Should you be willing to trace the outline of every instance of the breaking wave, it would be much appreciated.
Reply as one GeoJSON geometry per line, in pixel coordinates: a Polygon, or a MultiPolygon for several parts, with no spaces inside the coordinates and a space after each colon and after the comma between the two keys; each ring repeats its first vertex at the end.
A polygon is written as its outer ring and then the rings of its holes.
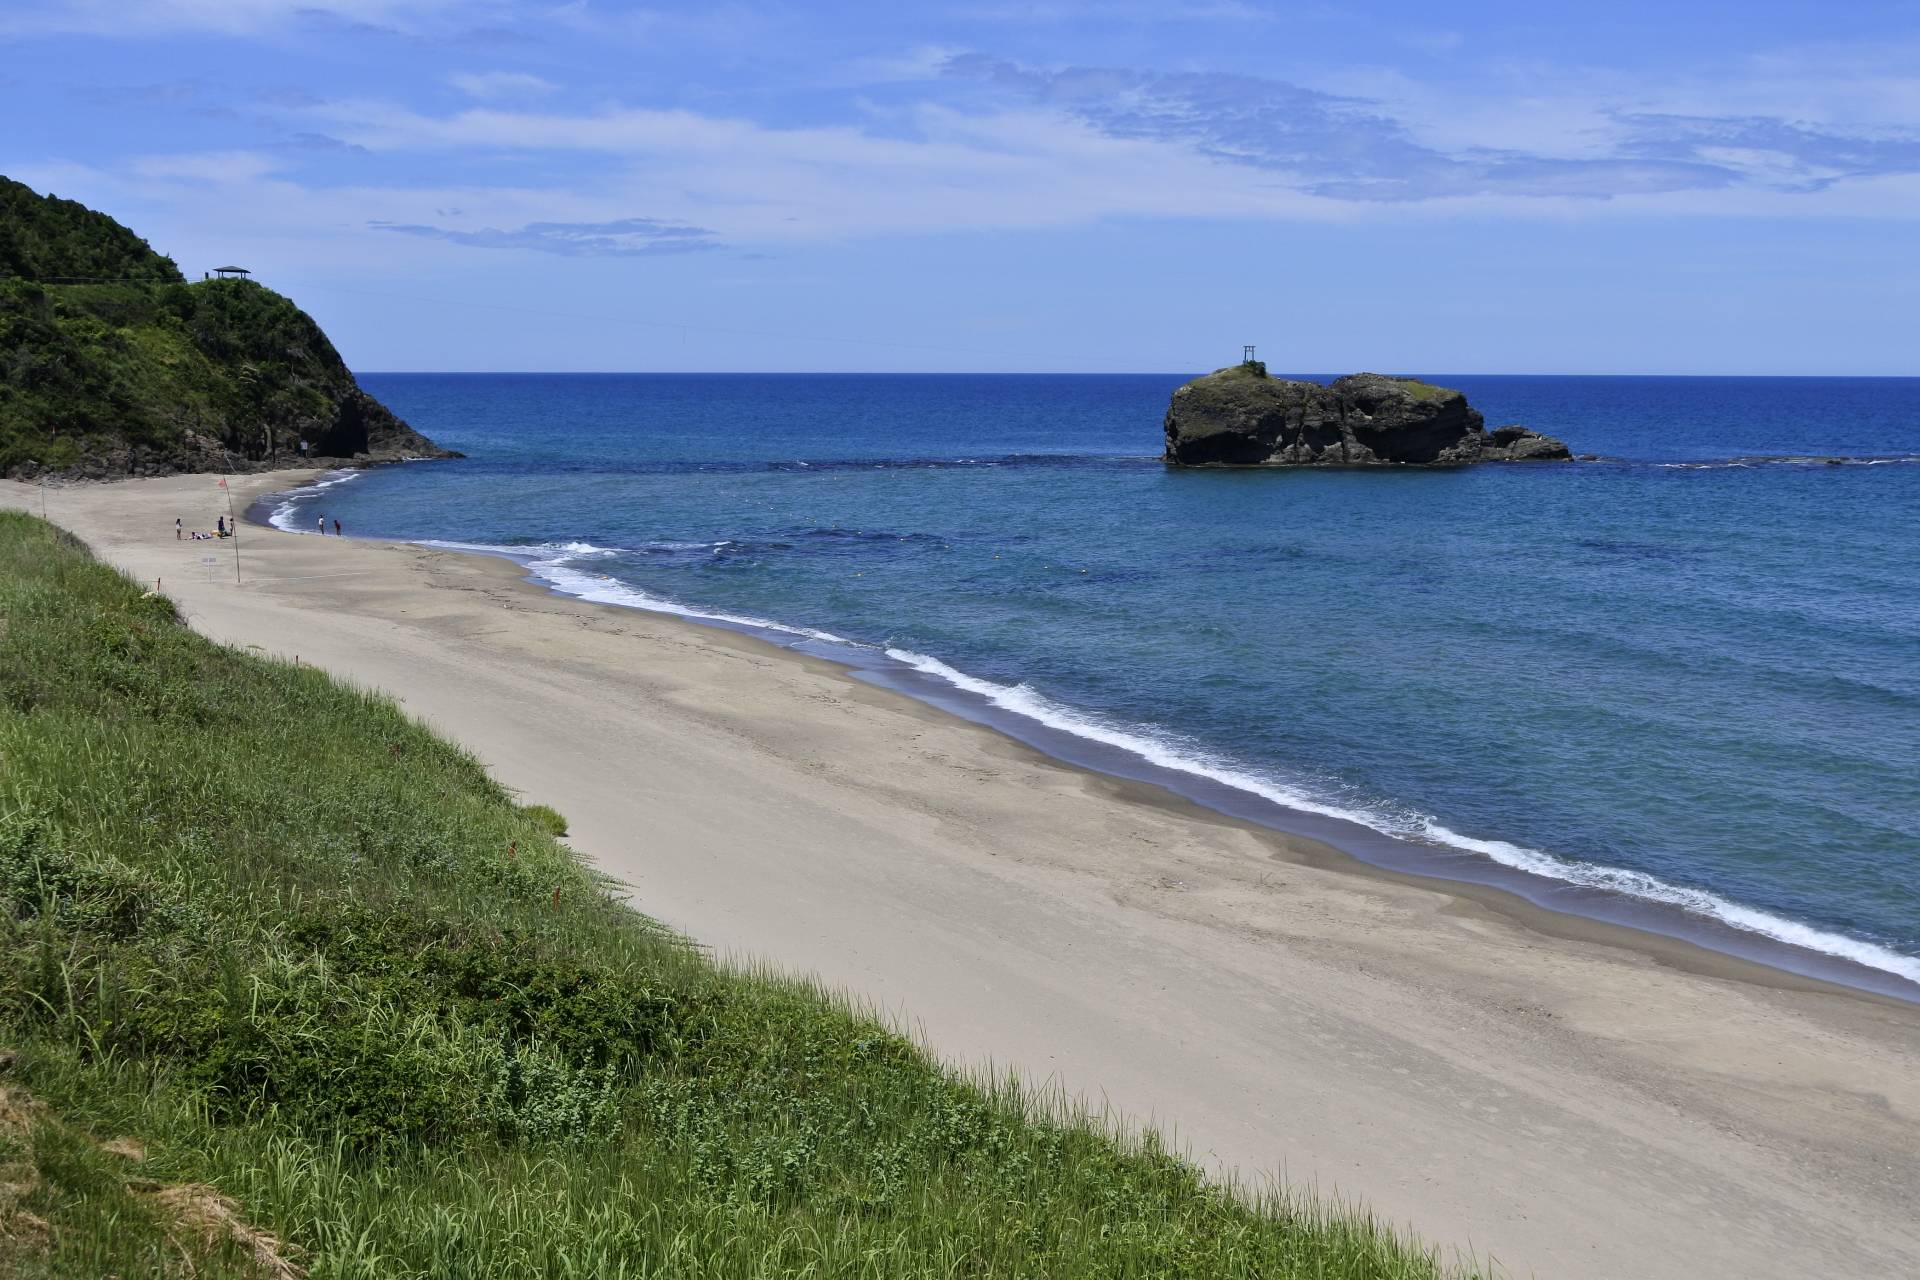
{"type": "Polygon", "coordinates": [[[1608,891],[1671,906],[1743,932],[1848,961],[1920,983],[1920,958],[1748,907],[1703,890],[1674,885],[1644,873],[1578,861],[1503,841],[1482,839],[1455,832],[1428,815],[1379,807],[1337,804],[1214,755],[1190,740],[1148,727],[1117,724],[1057,702],[1021,684],[1006,685],[969,675],[933,657],[891,647],[884,652],[894,660],[982,699],[998,709],[1057,730],[1127,752],[1162,769],[1203,778],[1258,797],[1284,808],[1352,822],[1390,837],[1478,854],[1508,868],[1569,884],[1608,891]]]}

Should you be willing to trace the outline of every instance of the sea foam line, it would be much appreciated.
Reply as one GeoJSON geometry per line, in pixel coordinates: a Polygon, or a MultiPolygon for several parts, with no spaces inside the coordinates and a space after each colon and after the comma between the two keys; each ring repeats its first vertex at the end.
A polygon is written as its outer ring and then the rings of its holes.
{"type": "Polygon", "coordinates": [[[1286,808],[1352,822],[1393,838],[1443,846],[1478,854],[1506,867],[1577,886],[1601,889],[1668,905],[1771,940],[1881,970],[1920,985],[1920,959],[1868,942],[1828,932],[1699,890],[1670,884],[1646,873],[1575,861],[1512,843],[1465,836],[1422,814],[1401,821],[1377,812],[1329,804],[1305,792],[1207,756],[1187,745],[1136,727],[1115,725],[1045,697],[1022,684],[1006,685],[972,676],[932,657],[892,647],[885,652],[895,660],[981,698],[1000,709],[1057,730],[1123,750],[1161,768],[1211,780],[1286,808]]]}
{"type": "Polygon", "coordinates": [[[1876,466],[1920,463],[1920,455],[1872,456],[1819,455],[1815,456],[1781,455],[1753,455],[1728,459],[1667,462],[1655,462],[1650,465],[1660,469],[1750,469],[1763,466],[1795,467],[1805,469],[1828,466],[1876,466]]]}
{"type": "MultiPolygon", "coordinates": [[[[1736,930],[1887,973],[1920,985],[1920,959],[1873,943],[1822,930],[1697,889],[1674,885],[1642,872],[1576,861],[1505,841],[1483,839],[1454,832],[1430,816],[1415,813],[1404,818],[1362,808],[1331,804],[1309,793],[1213,757],[1194,745],[1140,726],[1118,725],[1055,701],[1021,684],[1007,685],[973,676],[929,655],[889,646],[881,651],[892,660],[976,696],[999,709],[1047,727],[1122,750],[1160,768],[1210,780],[1288,809],[1351,822],[1389,837],[1477,854],[1505,867],[1571,885],[1609,891],[1670,906],[1736,930]]],[[[876,648],[832,633],[756,617],[693,608],[643,590],[608,575],[571,568],[567,561],[618,555],[620,550],[582,542],[511,546],[434,541],[424,545],[505,555],[521,560],[538,577],[562,593],[592,602],[635,608],[870,650],[876,648]]]]}
{"type": "Polygon", "coordinates": [[[296,489],[284,495],[281,502],[268,514],[268,524],[285,532],[302,533],[309,532],[304,526],[294,524],[293,518],[303,502],[329,489],[356,479],[365,473],[359,470],[345,469],[330,473],[322,479],[296,489]]]}
{"type": "Polygon", "coordinates": [[[474,544],[431,539],[421,545],[509,556],[519,560],[538,578],[565,594],[591,602],[648,610],[696,620],[721,623],[853,647],[869,647],[830,632],[749,616],[695,608],[645,591],[612,576],[573,568],[569,562],[584,559],[599,559],[620,554],[626,549],[603,547],[583,542],[553,543],[525,545],[474,544]]]}

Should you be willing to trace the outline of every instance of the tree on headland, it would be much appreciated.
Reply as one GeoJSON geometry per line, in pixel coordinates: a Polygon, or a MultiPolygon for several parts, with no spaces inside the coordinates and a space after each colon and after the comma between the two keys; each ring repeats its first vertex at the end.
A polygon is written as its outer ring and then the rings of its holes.
{"type": "Polygon", "coordinates": [[[184,279],[173,260],[152,250],[146,241],[112,218],[75,201],[38,195],[25,185],[0,176],[0,277],[12,276],[44,283],[132,282],[179,283],[184,279]]]}
{"type": "Polygon", "coordinates": [[[233,457],[259,463],[355,458],[444,456],[362,390],[319,325],[286,297],[247,279],[218,279],[188,284],[172,261],[111,217],[0,177],[0,475],[32,476],[49,470],[114,475],[225,469],[233,457]]]}

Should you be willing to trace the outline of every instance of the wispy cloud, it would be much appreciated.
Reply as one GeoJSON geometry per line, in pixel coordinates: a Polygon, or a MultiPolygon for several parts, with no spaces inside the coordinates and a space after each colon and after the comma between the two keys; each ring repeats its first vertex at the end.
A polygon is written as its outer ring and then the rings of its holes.
{"type": "Polygon", "coordinates": [[[136,33],[198,32],[243,36],[297,23],[365,30],[392,30],[391,25],[424,15],[443,14],[458,9],[459,0],[272,0],[79,0],[27,0],[0,18],[0,32],[19,34],[69,33],[120,36],[136,33]]]}
{"type": "Polygon", "coordinates": [[[1583,138],[1577,155],[1465,145],[1447,151],[1420,141],[1413,129],[1374,99],[1333,94],[1278,80],[1246,76],[1082,67],[1045,70],[969,53],[947,60],[946,73],[1055,109],[1111,137],[1179,144],[1219,160],[1271,170],[1305,193],[1348,201],[1410,201],[1482,195],[1601,198],[1752,186],[1781,191],[1815,191],[1844,179],[1920,173],[1920,132],[1820,128],[1777,117],[1730,118],[1648,114],[1612,116],[1617,131],[1595,155],[1592,140],[1583,138]]]}
{"type": "Polygon", "coordinates": [[[436,239],[476,248],[530,250],[570,257],[635,257],[708,251],[725,247],[712,231],[700,227],[646,218],[629,218],[593,223],[534,222],[513,230],[489,228],[465,230],[422,224],[401,224],[375,221],[368,225],[379,230],[436,239]]]}
{"type": "Polygon", "coordinates": [[[449,83],[470,97],[486,100],[520,98],[543,95],[554,91],[559,87],[549,81],[531,73],[510,71],[456,73],[446,77],[449,83]]]}
{"type": "Polygon", "coordinates": [[[1150,25],[1217,22],[1238,23],[1279,21],[1281,16],[1270,7],[1233,0],[1080,0],[1070,3],[979,4],[960,7],[953,12],[955,18],[993,25],[1050,25],[1055,24],[1120,23],[1150,25]]]}
{"type": "Polygon", "coordinates": [[[1767,116],[1717,117],[1668,114],[1631,114],[1618,117],[1627,132],[1620,146],[1627,153],[1668,161],[1717,165],[1739,172],[1744,178],[1782,190],[1816,192],[1848,179],[1920,173],[1920,131],[1891,129],[1845,131],[1767,116]]]}
{"type": "Polygon", "coordinates": [[[289,134],[285,145],[307,151],[358,154],[368,154],[365,148],[324,133],[305,131],[289,134]]]}
{"type": "Polygon", "coordinates": [[[222,151],[157,154],[136,158],[131,165],[132,171],[142,177],[223,185],[243,184],[267,177],[285,168],[285,161],[252,149],[222,151]]]}

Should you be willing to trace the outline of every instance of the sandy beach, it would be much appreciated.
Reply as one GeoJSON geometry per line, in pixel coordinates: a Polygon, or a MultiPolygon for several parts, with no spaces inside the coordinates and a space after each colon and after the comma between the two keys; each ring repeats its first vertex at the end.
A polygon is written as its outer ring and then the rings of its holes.
{"type": "MultiPolygon", "coordinates": [[[[134,577],[159,585],[210,638],[304,661],[392,697],[473,751],[508,785],[567,814],[578,851],[631,888],[635,905],[726,958],[807,975],[885,1012],[961,1067],[1013,1069],[1165,1130],[1209,1167],[1250,1180],[1277,1174],[1524,1274],[1558,1277],[1920,1275],[1920,1007],[1791,976],[1670,940],[1543,912],[1504,894],[1372,871],[1327,847],[1224,818],[1157,789],[1069,768],[1000,735],[850,677],[836,665],[680,619],[554,597],[499,558],[250,527],[233,544],[174,541],[174,518],[208,529],[227,504],[211,475],[46,488],[0,482],[0,504],[46,514],[134,577]]],[[[310,472],[236,478],[234,504],[311,480],[310,472]]]]}

